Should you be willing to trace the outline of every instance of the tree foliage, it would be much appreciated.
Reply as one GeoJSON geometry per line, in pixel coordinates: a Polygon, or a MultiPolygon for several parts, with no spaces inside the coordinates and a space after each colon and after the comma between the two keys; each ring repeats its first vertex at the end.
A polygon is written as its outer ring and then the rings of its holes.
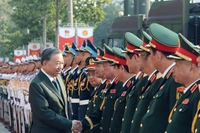
{"type": "MultiPolygon", "coordinates": [[[[31,40],[35,39],[40,40],[42,36],[43,32],[43,19],[45,14],[47,22],[46,23],[47,39],[54,42],[55,38],[56,24],[56,0],[5,0],[0,2],[0,7],[5,7],[0,9],[0,13],[4,13],[6,17],[10,18],[12,19],[6,20],[5,18],[0,20],[0,29],[1,27],[0,34],[0,44],[1,48],[0,50],[1,56],[9,55],[11,58],[13,55],[13,50],[20,46],[28,44],[31,40]],[[27,29],[29,29],[29,34],[27,33],[27,29]]],[[[73,0],[74,6],[74,20],[77,20],[78,23],[87,23],[92,22],[95,26],[99,22],[103,21],[105,15],[103,9],[104,5],[109,3],[111,0],[73,0]]],[[[61,20],[62,24],[67,24],[67,0],[58,0],[59,2],[58,8],[59,14],[59,20],[61,20]]]]}

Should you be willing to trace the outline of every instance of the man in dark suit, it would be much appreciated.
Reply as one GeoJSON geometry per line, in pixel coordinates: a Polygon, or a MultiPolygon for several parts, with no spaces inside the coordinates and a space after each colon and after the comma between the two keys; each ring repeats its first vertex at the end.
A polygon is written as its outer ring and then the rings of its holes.
{"type": "Polygon", "coordinates": [[[32,81],[29,88],[29,101],[31,106],[32,114],[32,121],[30,133],[70,133],[71,131],[76,132],[80,132],[81,130],[81,123],[78,121],[74,120],[72,121],[68,119],[67,110],[67,98],[64,85],[61,77],[60,74],[62,70],[64,62],[63,60],[62,53],[59,49],[53,48],[47,48],[49,49],[45,49],[42,53],[41,62],[42,66],[41,70],[38,74],[32,81]]]}

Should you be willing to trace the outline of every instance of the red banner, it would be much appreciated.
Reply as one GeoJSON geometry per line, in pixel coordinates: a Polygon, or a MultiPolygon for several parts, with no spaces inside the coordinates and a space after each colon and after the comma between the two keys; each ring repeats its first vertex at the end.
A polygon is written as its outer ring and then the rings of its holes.
{"type": "Polygon", "coordinates": [[[71,42],[75,42],[75,29],[74,28],[66,27],[59,27],[59,48],[60,50],[64,50],[66,44],[67,45],[69,46],[73,43],[71,42]]]}
{"type": "Polygon", "coordinates": [[[38,57],[40,53],[40,43],[29,43],[28,48],[28,55],[36,55],[38,57]]]}
{"type": "Polygon", "coordinates": [[[24,50],[14,50],[14,61],[15,63],[16,59],[20,59],[21,60],[24,55],[25,58],[26,54],[26,50],[22,51],[24,50]]]}
{"type": "Polygon", "coordinates": [[[88,39],[89,40],[93,43],[93,28],[91,27],[87,27],[85,28],[78,28],[77,30],[78,34],[77,32],[78,36],[78,47],[82,47],[81,46],[84,40],[88,39]]]}

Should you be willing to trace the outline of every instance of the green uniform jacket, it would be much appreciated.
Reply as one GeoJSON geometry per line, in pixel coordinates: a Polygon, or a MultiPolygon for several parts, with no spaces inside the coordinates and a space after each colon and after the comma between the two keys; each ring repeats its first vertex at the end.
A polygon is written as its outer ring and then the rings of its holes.
{"type": "Polygon", "coordinates": [[[124,110],[126,105],[127,97],[132,88],[133,83],[134,85],[135,76],[130,79],[128,81],[123,88],[123,91],[119,97],[119,99],[118,97],[115,103],[114,110],[114,111],[111,121],[110,130],[109,128],[109,133],[120,133],[121,129],[122,119],[124,114],[124,110]]]}
{"type": "Polygon", "coordinates": [[[153,97],[152,101],[150,102],[149,107],[146,113],[142,119],[140,126],[140,130],[139,133],[164,133],[164,132],[166,129],[168,122],[168,117],[170,112],[174,105],[176,101],[176,88],[182,86],[174,81],[174,79],[172,75],[172,71],[170,70],[162,80],[158,86],[157,88],[157,92],[153,97]]]}
{"type": "MultiPolygon", "coordinates": [[[[92,98],[89,103],[86,115],[87,116],[93,115],[92,114],[95,110],[99,109],[103,100],[104,94],[103,90],[106,86],[107,82],[106,84],[106,80],[100,84],[97,89],[92,92],[91,96],[92,98]]],[[[100,123],[96,125],[95,126],[93,129],[86,131],[86,133],[100,133],[101,131],[100,129],[101,125],[100,123]]]]}
{"type": "MultiPolygon", "coordinates": [[[[192,124],[192,129],[191,127],[192,133],[200,133],[200,101],[199,101],[197,106],[197,110],[194,118],[192,124]]],[[[199,87],[198,86],[198,88],[199,88],[199,87]]],[[[200,97],[199,98],[200,100],[200,97]]]]}
{"type": "Polygon", "coordinates": [[[86,117],[82,122],[83,126],[83,130],[86,130],[91,129],[96,125],[100,123],[101,123],[101,133],[108,133],[111,121],[112,115],[113,115],[114,107],[115,102],[119,95],[120,93],[121,95],[122,89],[121,91],[122,86],[122,82],[119,82],[116,78],[115,81],[111,84],[108,85],[108,89],[103,100],[101,105],[100,108],[94,111],[91,116],[86,117]]]}
{"type": "Polygon", "coordinates": [[[155,72],[154,75],[151,77],[152,78],[148,80],[143,89],[143,91],[139,98],[140,98],[140,101],[139,101],[136,109],[132,120],[131,123],[131,128],[130,132],[139,133],[140,125],[140,123],[143,117],[148,109],[149,104],[150,102],[153,98],[154,94],[155,94],[157,89],[156,88],[156,87],[159,83],[161,80],[161,78],[157,79],[156,80],[157,75],[155,72]]]}
{"type": "Polygon", "coordinates": [[[195,116],[199,99],[199,93],[198,84],[200,84],[200,80],[199,80],[191,86],[186,92],[185,94],[184,92],[177,102],[171,112],[168,121],[168,125],[166,131],[166,133],[179,133],[177,132],[184,133],[189,133],[191,132],[192,122],[195,116]]]}
{"type": "Polygon", "coordinates": [[[29,92],[29,101],[31,106],[32,114],[32,118],[31,133],[67,133],[71,132],[72,123],[71,121],[67,119],[67,108],[66,93],[64,85],[61,76],[57,78],[59,82],[61,90],[61,95],[59,94],[57,90],[53,85],[49,78],[41,71],[40,71],[37,76],[33,79],[30,85],[29,92]]]}
{"type": "Polygon", "coordinates": [[[136,79],[138,80],[136,81],[134,86],[133,86],[131,91],[128,96],[127,101],[125,108],[124,114],[122,120],[122,125],[121,129],[122,133],[129,133],[130,131],[131,125],[131,121],[135,112],[135,110],[139,101],[139,97],[141,93],[142,89],[147,81],[148,77],[149,76],[146,76],[140,79],[136,79]]]}

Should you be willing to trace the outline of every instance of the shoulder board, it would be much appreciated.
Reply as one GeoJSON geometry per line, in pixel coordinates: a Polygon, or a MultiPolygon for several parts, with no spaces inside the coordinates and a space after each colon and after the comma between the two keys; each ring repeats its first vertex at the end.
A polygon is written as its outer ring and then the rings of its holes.
{"type": "Polygon", "coordinates": [[[193,84],[193,86],[190,90],[192,94],[197,88],[198,87],[196,83],[194,86],[193,84]]]}
{"type": "Polygon", "coordinates": [[[144,73],[142,71],[138,77],[138,79],[141,79],[144,75],[144,73]]]}
{"type": "Polygon", "coordinates": [[[133,82],[129,80],[127,84],[126,83],[126,87],[130,87],[130,86],[132,83],[133,82]]]}
{"type": "Polygon", "coordinates": [[[198,87],[200,93],[200,84],[198,84],[198,87]]]}
{"type": "Polygon", "coordinates": [[[152,82],[156,79],[156,75],[154,73],[153,75],[150,79],[151,83],[152,82]]]}
{"type": "Polygon", "coordinates": [[[166,76],[167,79],[170,77],[173,72],[172,69],[171,69],[166,76]]]}
{"type": "Polygon", "coordinates": [[[162,90],[164,87],[164,85],[162,85],[159,90],[162,90]]]}

